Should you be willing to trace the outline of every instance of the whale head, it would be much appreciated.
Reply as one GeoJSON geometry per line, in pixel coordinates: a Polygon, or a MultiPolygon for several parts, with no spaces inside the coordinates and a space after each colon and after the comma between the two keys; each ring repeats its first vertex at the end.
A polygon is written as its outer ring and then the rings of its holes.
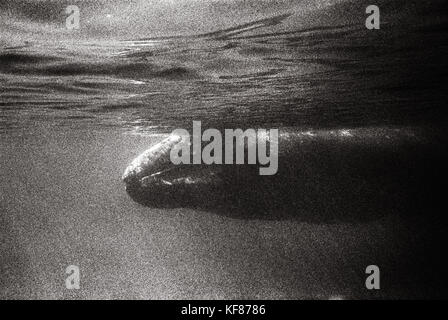
{"type": "Polygon", "coordinates": [[[122,177],[123,182],[128,186],[148,186],[151,182],[156,183],[161,180],[157,179],[164,171],[169,170],[174,167],[174,166],[170,160],[170,153],[173,147],[183,139],[177,135],[170,135],[169,137],[153,146],[134,159],[126,169],[122,177]]]}
{"type": "Polygon", "coordinates": [[[125,169],[122,179],[126,186],[126,190],[129,196],[135,201],[141,204],[149,206],[155,206],[172,207],[184,205],[203,205],[205,202],[212,205],[221,198],[223,184],[221,170],[221,166],[203,165],[173,164],[170,157],[173,148],[183,143],[187,143],[182,136],[172,134],[172,135],[151,147],[133,160],[129,166],[125,169]]]}

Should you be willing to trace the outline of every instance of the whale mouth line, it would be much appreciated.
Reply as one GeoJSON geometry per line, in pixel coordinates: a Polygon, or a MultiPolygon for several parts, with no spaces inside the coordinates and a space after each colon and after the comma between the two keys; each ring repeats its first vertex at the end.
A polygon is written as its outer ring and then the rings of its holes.
{"type": "Polygon", "coordinates": [[[180,172],[176,174],[169,176],[174,170],[179,169],[179,166],[174,165],[170,166],[163,170],[155,172],[141,178],[140,183],[141,187],[147,188],[152,185],[156,186],[160,185],[171,186],[175,184],[177,180],[178,181],[182,180],[182,176],[180,172]]]}
{"type": "Polygon", "coordinates": [[[134,181],[133,185],[143,188],[149,188],[152,186],[156,187],[159,186],[170,186],[174,185],[176,181],[180,181],[182,178],[182,172],[176,172],[175,174],[171,174],[176,170],[179,169],[180,166],[171,163],[161,170],[158,167],[156,172],[152,172],[148,170],[148,174],[145,175],[135,180],[134,181]]]}
{"type": "Polygon", "coordinates": [[[159,171],[156,172],[144,177],[144,178],[149,177],[154,177],[163,176],[163,175],[176,169],[177,169],[177,166],[175,165],[171,166],[173,167],[169,166],[166,169],[159,171]]]}

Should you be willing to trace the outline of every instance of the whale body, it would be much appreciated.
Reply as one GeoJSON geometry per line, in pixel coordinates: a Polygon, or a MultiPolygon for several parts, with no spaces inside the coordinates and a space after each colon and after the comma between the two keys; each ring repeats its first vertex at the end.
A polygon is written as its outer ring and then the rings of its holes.
{"type": "Polygon", "coordinates": [[[191,207],[221,212],[232,216],[276,219],[280,216],[295,217],[319,217],[334,218],[336,211],[347,217],[377,217],[392,211],[409,209],[428,201],[434,173],[426,167],[428,161],[436,165],[438,160],[437,147],[428,147],[434,139],[424,131],[416,128],[359,128],[310,131],[282,130],[279,137],[278,174],[271,176],[259,176],[258,165],[173,165],[170,160],[170,150],[183,139],[173,134],[150,148],[134,160],[125,171],[123,178],[128,194],[137,202],[150,207],[191,207]]]}

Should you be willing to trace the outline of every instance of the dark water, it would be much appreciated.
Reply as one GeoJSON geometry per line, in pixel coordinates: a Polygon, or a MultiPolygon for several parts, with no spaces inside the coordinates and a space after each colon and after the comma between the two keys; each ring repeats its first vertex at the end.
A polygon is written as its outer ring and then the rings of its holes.
{"type": "Polygon", "coordinates": [[[116,37],[101,41],[90,39],[68,39],[51,42],[49,38],[20,44],[4,38],[0,55],[2,130],[31,125],[36,121],[46,121],[59,125],[100,125],[157,132],[168,132],[177,127],[188,127],[194,119],[211,126],[246,127],[309,127],[313,128],[403,125],[440,120],[447,100],[445,88],[447,43],[445,31],[447,24],[441,1],[424,2],[384,1],[381,30],[369,31],[364,27],[365,9],[363,1],[350,1],[316,9],[307,5],[283,6],[283,14],[270,14],[267,18],[230,24],[228,28],[198,35],[150,38],[142,36],[137,40],[116,37]]]}
{"type": "Polygon", "coordinates": [[[156,0],[153,11],[142,1],[131,1],[128,7],[121,2],[87,1],[83,11],[90,19],[79,33],[71,33],[51,21],[66,7],[64,1],[41,5],[38,1],[18,2],[21,6],[1,2],[0,96],[1,178],[1,257],[0,296],[28,298],[325,298],[333,296],[370,298],[443,297],[441,252],[446,252],[443,189],[438,186],[446,180],[446,90],[447,18],[443,1],[376,1],[381,9],[381,30],[369,31],[364,26],[366,1],[284,1],[220,1],[203,4],[187,1],[179,7],[156,0]],[[232,179],[218,200],[173,197],[161,203],[128,197],[120,178],[129,161],[175,128],[189,128],[194,120],[202,121],[202,128],[279,128],[281,132],[279,174],[268,179],[255,178],[244,170],[227,175],[232,179]],[[364,289],[365,266],[376,263],[384,270],[383,291],[369,292],[364,289]],[[68,293],[64,286],[66,265],[79,264],[84,275],[83,291],[68,293]],[[106,21],[106,12],[117,20],[106,21]]]}

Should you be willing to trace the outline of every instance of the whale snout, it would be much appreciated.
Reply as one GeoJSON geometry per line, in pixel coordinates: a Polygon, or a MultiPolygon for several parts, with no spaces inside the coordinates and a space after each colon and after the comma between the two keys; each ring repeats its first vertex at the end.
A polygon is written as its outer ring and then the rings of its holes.
{"type": "Polygon", "coordinates": [[[134,159],[126,169],[122,177],[123,182],[128,186],[135,186],[141,184],[143,180],[148,181],[147,177],[159,174],[161,172],[168,169],[173,165],[170,159],[170,153],[173,147],[181,141],[182,137],[178,135],[170,135],[169,137],[153,146],[134,159]]]}

